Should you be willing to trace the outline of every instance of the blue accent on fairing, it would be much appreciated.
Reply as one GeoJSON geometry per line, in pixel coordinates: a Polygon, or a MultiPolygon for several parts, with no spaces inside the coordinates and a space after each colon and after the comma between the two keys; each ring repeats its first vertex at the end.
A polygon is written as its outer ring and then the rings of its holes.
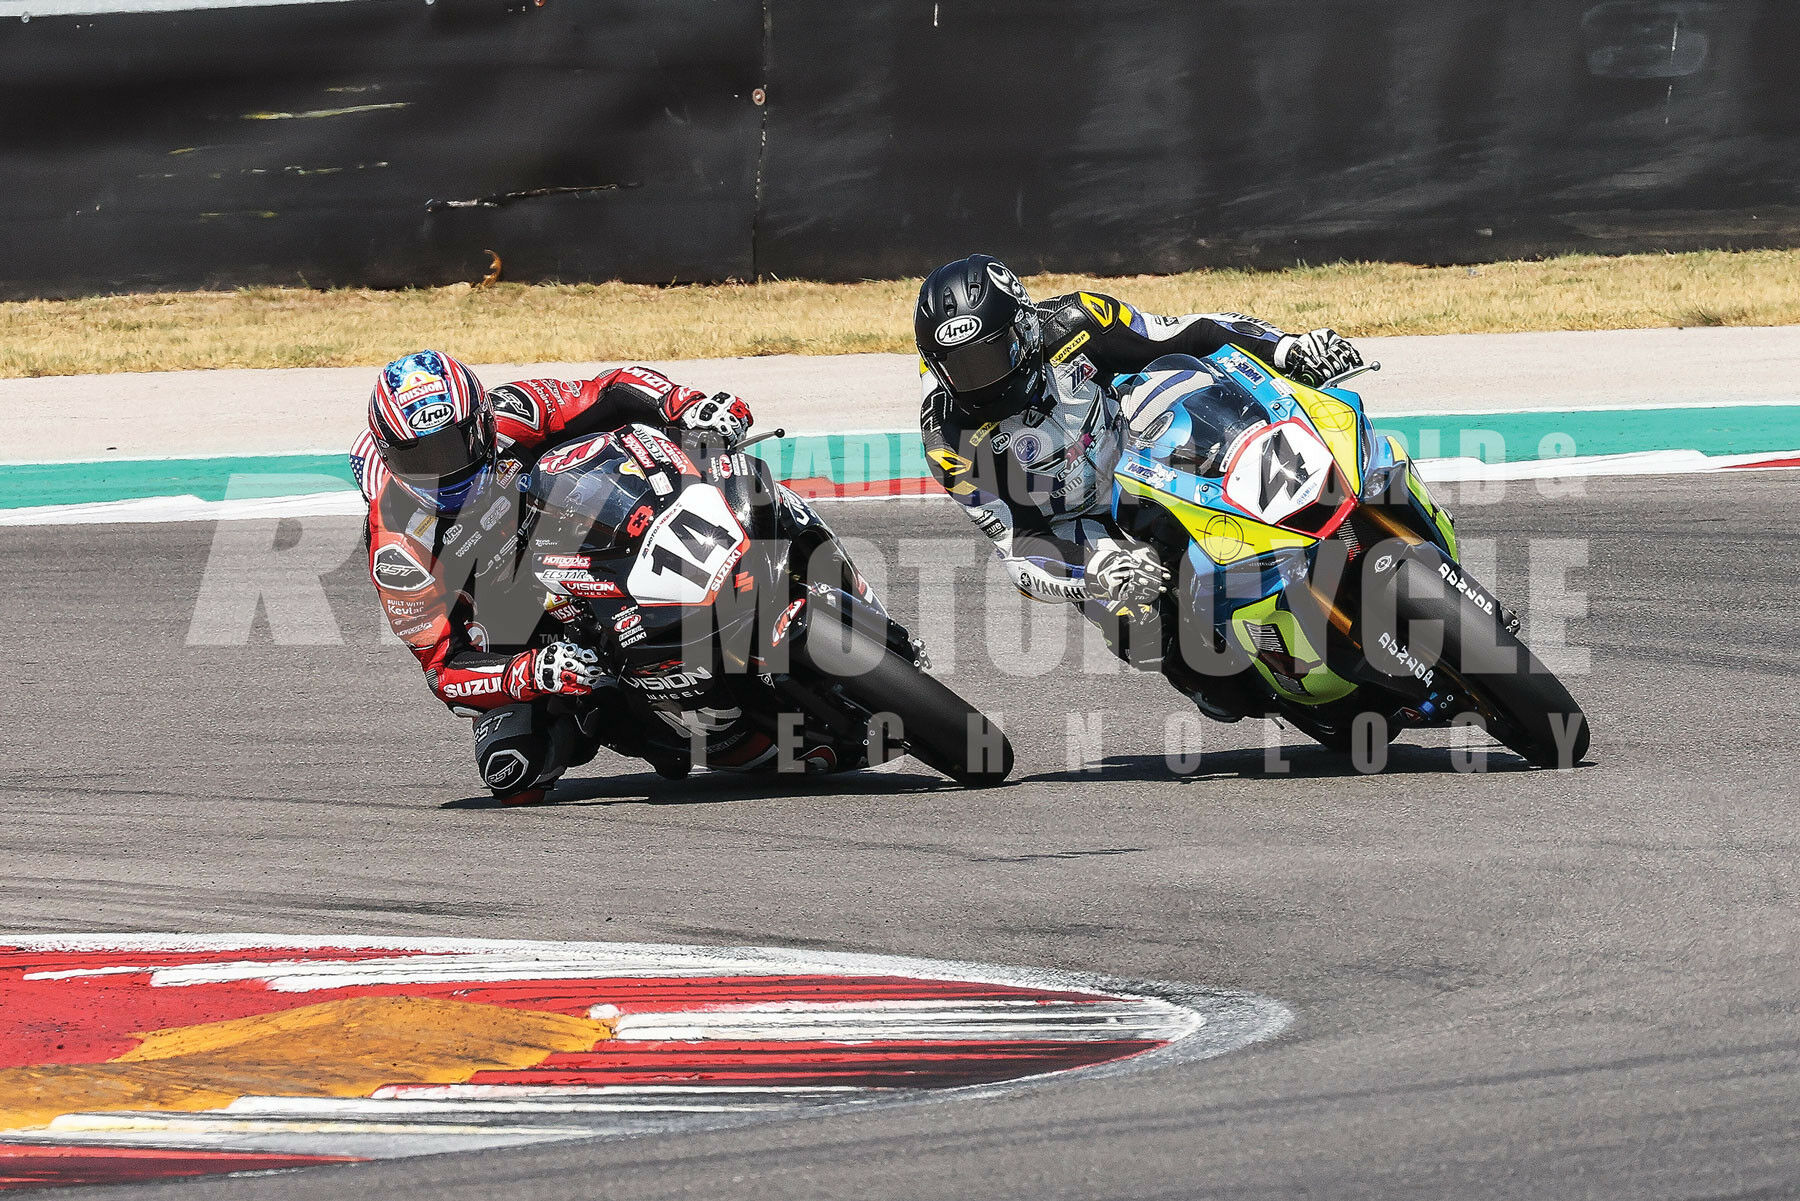
{"type": "Polygon", "coordinates": [[[1195,543],[1190,542],[1188,559],[1193,572],[1188,598],[1195,612],[1211,612],[1214,626],[1223,628],[1236,610],[1282,591],[1304,578],[1308,569],[1307,555],[1304,549],[1288,548],[1236,562],[1224,568],[1213,565],[1195,543]]]}
{"type": "MultiPolygon", "coordinates": [[[[1219,568],[1190,539],[1187,549],[1189,602],[1196,612],[1212,612],[1215,626],[1223,626],[1237,609],[1282,591],[1306,576],[1309,560],[1307,548],[1285,548],[1219,568]]],[[[1243,513],[1223,500],[1221,482],[1168,466],[1169,454],[1192,439],[1193,417],[1179,399],[1169,407],[1175,418],[1151,446],[1128,448],[1119,463],[1131,461],[1168,472],[1174,477],[1159,489],[1220,513],[1242,517],[1243,513]]],[[[1311,422],[1294,399],[1279,388],[1269,374],[1232,347],[1226,347],[1203,360],[1207,370],[1222,376],[1254,397],[1274,423],[1298,416],[1310,426],[1311,422]]],[[[1357,415],[1365,473],[1394,462],[1384,440],[1377,445],[1358,394],[1344,389],[1330,389],[1327,393],[1351,406],[1357,415]]],[[[1183,366],[1153,392],[1150,399],[1200,374],[1183,366]]],[[[1120,396],[1147,383],[1156,366],[1119,380],[1120,396]]],[[[1112,496],[1112,513],[1117,521],[1122,504],[1134,501],[1115,480],[1112,496]]],[[[1197,393],[1209,384],[1197,382],[1186,390],[1197,393]]]]}

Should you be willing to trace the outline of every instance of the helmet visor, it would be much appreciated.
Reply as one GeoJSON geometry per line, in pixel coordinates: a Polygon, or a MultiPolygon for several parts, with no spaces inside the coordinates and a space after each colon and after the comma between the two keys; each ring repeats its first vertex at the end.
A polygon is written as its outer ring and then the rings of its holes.
{"type": "Polygon", "coordinates": [[[1018,329],[1010,326],[986,338],[940,352],[934,365],[942,380],[955,392],[972,392],[988,388],[1004,379],[1019,367],[1025,358],[1026,348],[1018,329]]]}
{"type": "Polygon", "coordinates": [[[474,413],[462,421],[407,442],[397,443],[385,448],[384,458],[394,474],[409,484],[426,487],[455,484],[474,475],[489,457],[479,413],[474,413]]]}

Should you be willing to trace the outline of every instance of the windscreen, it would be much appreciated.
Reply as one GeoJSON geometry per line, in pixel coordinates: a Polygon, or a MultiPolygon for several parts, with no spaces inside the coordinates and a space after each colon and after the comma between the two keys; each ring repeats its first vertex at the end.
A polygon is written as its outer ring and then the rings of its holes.
{"type": "Polygon", "coordinates": [[[1187,414],[1191,433],[1186,442],[1168,457],[1168,466],[1204,477],[1221,478],[1229,465],[1230,453],[1247,432],[1269,423],[1269,414],[1250,392],[1235,382],[1198,374],[1194,382],[1200,385],[1182,397],[1178,403],[1187,414]]]}
{"type": "Polygon", "coordinates": [[[574,550],[578,546],[603,547],[622,544],[641,531],[656,508],[646,478],[629,472],[637,465],[620,449],[609,446],[590,459],[559,471],[544,470],[541,464],[554,461],[554,452],[540,461],[540,468],[532,473],[528,491],[543,512],[533,540],[539,549],[574,550]],[[639,509],[650,510],[640,516],[639,509]]]}

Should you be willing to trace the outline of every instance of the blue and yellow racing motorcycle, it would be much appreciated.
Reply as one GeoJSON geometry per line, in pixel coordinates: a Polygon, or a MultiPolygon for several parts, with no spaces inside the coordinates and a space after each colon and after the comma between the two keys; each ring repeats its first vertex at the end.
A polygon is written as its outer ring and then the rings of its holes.
{"type": "Polygon", "coordinates": [[[1376,435],[1356,393],[1341,387],[1352,372],[1316,389],[1283,377],[1250,354],[1228,347],[1206,358],[1167,356],[1119,384],[1129,441],[1115,469],[1113,515],[1122,530],[1157,547],[1178,583],[1160,617],[1177,625],[1161,641],[1195,678],[1238,697],[1236,709],[1281,718],[1334,750],[1357,751],[1363,739],[1386,741],[1404,729],[1475,722],[1532,764],[1565,768],[1581,761],[1590,743],[1585,715],[1562,683],[1518,640],[1519,619],[1459,565],[1455,524],[1431,494],[1401,442],[1376,435]]]}

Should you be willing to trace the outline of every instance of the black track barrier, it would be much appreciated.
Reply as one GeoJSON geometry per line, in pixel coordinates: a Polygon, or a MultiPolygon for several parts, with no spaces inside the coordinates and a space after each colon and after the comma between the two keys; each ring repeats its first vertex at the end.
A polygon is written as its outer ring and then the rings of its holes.
{"type": "Polygon", "coordinates": [[[1124,273],[1362,258],[1451,264],[1554,253],[1800,245],[1800,7],[1789,0],[1108,0],[322,0],[152,0],[21,0],[0,3],[0,294],[10,297],[242,284],[429,285],[481,278],[495,249],[510,280],[698,281],[769,276],[847,279],[912,275],[977,248],[1003,255],[1018,269],[1124,273]]]}

